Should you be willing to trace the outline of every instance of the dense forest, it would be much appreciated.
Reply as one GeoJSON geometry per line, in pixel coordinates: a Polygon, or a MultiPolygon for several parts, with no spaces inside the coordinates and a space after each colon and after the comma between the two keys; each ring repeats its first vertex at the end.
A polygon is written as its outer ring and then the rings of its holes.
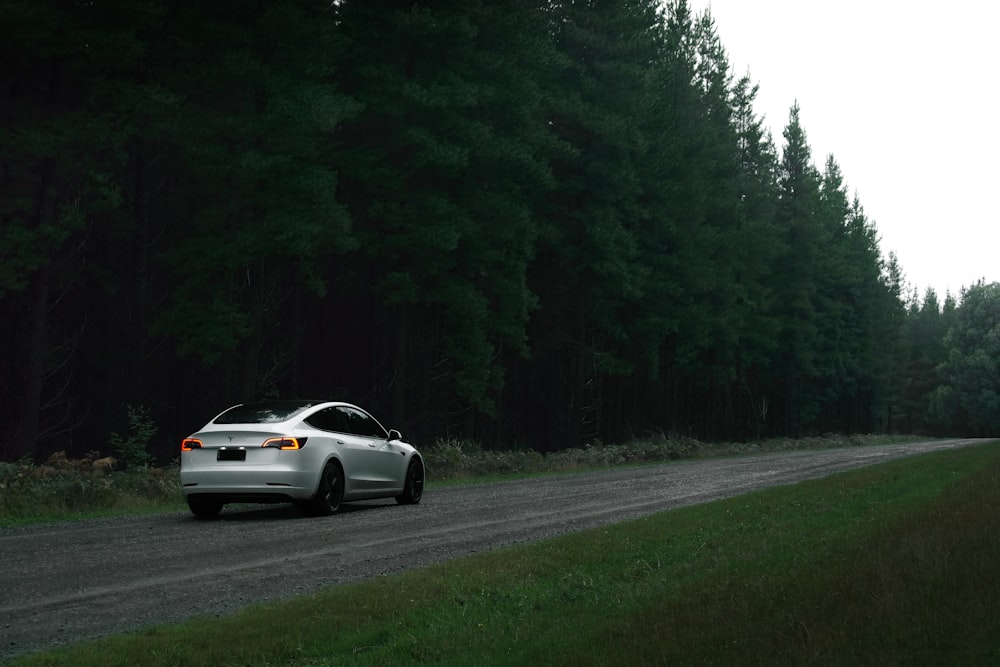
{"type": "Polygon", "coordinates": [[[883,256],[877,231],[832,155],[816,163],[794,104],[778,143],[754,109],[756,82],[733,72],[710,14],[693,14],[684,0],[440,0],[271,0],[182,3],[172,0],[5,0],[0,6],[0,317],[0,460],[109,450],[142,428],[159,462],[173,459],[179,440],[230,404],[258,398],[322,397],[358,402],[419,445],[441,437],[472,439],[487,447],[529,447],[542,451],[657,434],[731,440],[837,432],[996,434],[1000,429],[1000,285],[980,282],[953,295],[915,294],[893,255],[883,256]]]}

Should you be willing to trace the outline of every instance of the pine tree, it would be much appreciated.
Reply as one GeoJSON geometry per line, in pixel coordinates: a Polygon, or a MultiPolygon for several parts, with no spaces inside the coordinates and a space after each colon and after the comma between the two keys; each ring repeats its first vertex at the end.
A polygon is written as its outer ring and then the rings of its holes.
{"type": "Polygon", "coordinates": [[[777,218],[782,231],[782,240],[787,254],[780,258],[776,275],[776,312],[780,322],[779,338],[781,347],[772,382],[780,388],[781,402],[776,404],[783,423],[782,432],[797,434],[808,428],[819,414],[821,407],[816,382],[819,372],[817,342],[820,332],[814,300],[817,293],[817,268],[821,251],[817,213],[819,202],[820,177],[812,162],[811,151],[799,119],[799,108],[796,102],[790,110],[789,121],[782,133],[785,139],[779,173],[780,203],[777,218]]]}
{"type": "Polygon", "coordinates": [[[74,383],[75,350],[88,321],[79,296],[89,231],[121,201],[114,170],[123,160],[122,141],[128,130],[115,115],[120,94],[115,80],[140,49],[129,21],[143,13],[118,3],[65,3],[45,1],[29,3],[4,3],[0,13],[0,104],[7,129],[0,158],[0,311],[8,321],[24,323],[0,340],[5,351],[4,384],[17,400],[1,411],[0,441],[11,457],[42,455],[43,439],[77,421],[68,392],[74,383]]]}
{"type": "Polygon", "coordinates": [[[387,365],[375,374],[393,387],[392,413],[402,418],[411,399],[427,413],[436,405],[464,422],[478,414],[496,414],[496,399],[504,381],[502,362],[508,349],[519,355],[526,352],[525,326],[536,301],[527,284],[527,266],[534,253],[538,225],[535,208],[552,182],[546,152],[555,149],[544,113],[545,87],[559,61],[548,40],[546,2],[530,8],[522,3],[485,3],[456,1],[427,6],[403,1],[375,7],[367,2],[345,2],[340,10],[340,26],[352,43],[344,64],[344,86],[366,109],[342,130],[346,162],[340,195],[355,219],[364,254],[372,272],[368,277],[387,335],[373,354],[387,365]]]}
{"type": "Polygon", "coordinates": [[[547,442],[574,444],[594,439],[599,432],[616,427],[603,421],[609,417],[617,423],[626,406],[608,389],[614,378],[625,378],[635,370],[636,348],[643,348],[641,316],[649,302],[645,292],[651,269],[642,243],[655,243],[653,226],[665,223],[651,214],[648,199],[654,186],[641,171],[644,161],[661,149],[651,132],[654,122],[654,70],[661,53],[655,2],[634,1],[609,3],[568,2],[552,3],[550,24],[555,44],[568,63],[553,91],[549,123],[556,137],[573,151],[551,155],[556,187],[543,207],[539,253],[531,274],[533,287],[539,294],[541,308],[529,331],[534,342],[532,377],[559,379],[553,391],[535,394],[534,411],[545,417],[538,427],[547,442]]]}
{"type": "Polygon", "coordinates": [[[776,213],[778,205],[778,160],[772,137],[763,127],[763,119],[756,114],[753,107],[758,89],[746,74],[736,82],[732,94],[733,122],[737,137],[737,153],[739,165],[735,195],[739,201],[737,235],[740,261],[736,268],[735,280],[741,291],[742,299],[738,305],[744,313],[741,319],[744,323],[739,340],[736,385],[744,404],[741,430],[734,434],[737,438],[747,435],[759,437],[767,430],[767,406],[769,387],[764,379],[778,344],[777,335],[779,323],[774,314],[775,274],[779,259],[785,255],[784,241],[776,225],[776,213]]]}
{"type": "Polygon", "coordinates": [[[906,321],[901,333],[906,351],[904,383],[901,407],[906,432],[924,433],[931,429],[930,404],[932,395],[945,381],[938,368],[947,360],[948,351],[945,342],[948,329],[942,316],[941,304],[934,288],[927,288],[922,301],[910,300],[906,321]]]}
{"type": "Polygon", "coordinates": [[[893,374],[897,364],[899,349],[899,332],[905,318],[905,312],[898,283],[881,253],[875,224],[867,216],[856,195],[846,224],[845,249],[849,261],[856,269],[856,281],[848,292],[858,323],[857,361],[855,365],[858,389],[847,423],[847,430],[865,432],[885,432],[889,427],[889,416],[895,390],[893,374]]]}
{"type": "Polygon", "coordinates": [[[992,435],[1000,431],[1000,283],[987,284],[981,280],[971,287],[963,290],[960,303],[956,309],[954,323],[946,337],[948,356],[941,368],[948,383],[937,388],[931,396],[930,411],[932,419],[950,434],[959,433],[981,437],[992,435]]]}
{"type": "Polygon", "coordinates": [[[215,391],[246,401],[274,388],[267,386],[282,373],[300,331],[276,327],[273,314],[301,291],[324,292],[325,264],[355,245],[346,213],[334,197],[338,176],[330,152],[337,126],[356,109],[332,83],[338,45],[333,11],[308,0],[271,2],[256,6],[205,4],[178,11],[176,69],[162,73],[170,89],[184,89],[186,100],[179,112],[184,135],[180,137],[188,170],[187,189],[181,193],[187,208],[179,212],[171,249],[165,256],[176,281],[169,301],[156,326],[175,340],[179,354],[197,356],[221,380],[215,391]]]}

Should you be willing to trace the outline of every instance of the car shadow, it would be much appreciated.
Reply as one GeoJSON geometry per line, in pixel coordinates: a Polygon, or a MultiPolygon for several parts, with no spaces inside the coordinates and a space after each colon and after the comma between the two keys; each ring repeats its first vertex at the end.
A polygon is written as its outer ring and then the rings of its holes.
{"type": "MultiPolygon", "coordinates": [[[[262,505],[234,504],[225,506],[220,514],[215,520],[233,522],[302,520],[332,518],[339,515],[383,509],[397,506],[396,502],[388,501],[362,501],[343,503],[334,517],[312,517],[305,514],[298,508],[291,504],[262,505]]],[[[200,520],[191,515],[192,520],[200,520]]]]}

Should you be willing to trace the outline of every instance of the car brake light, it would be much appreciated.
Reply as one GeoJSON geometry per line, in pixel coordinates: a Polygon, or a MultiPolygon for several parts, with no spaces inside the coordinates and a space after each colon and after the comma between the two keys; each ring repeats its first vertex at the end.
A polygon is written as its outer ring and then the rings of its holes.
{"type": "Polygon", "coordinates": [[[301,449],[305,445],[307,438],[283,437],[278,438],[272,438],[265,441],[261,446],[265,448],[277,448],[283,450],[296,450],[301,449]]]}
{"type": "Polygon", "coordinates": [[[200,440],[192,438],[187,438],[182,441],[181,447],[181,451],[191,451],[194,449],[198,449],[203,447],[203,444],[200,440]]]}

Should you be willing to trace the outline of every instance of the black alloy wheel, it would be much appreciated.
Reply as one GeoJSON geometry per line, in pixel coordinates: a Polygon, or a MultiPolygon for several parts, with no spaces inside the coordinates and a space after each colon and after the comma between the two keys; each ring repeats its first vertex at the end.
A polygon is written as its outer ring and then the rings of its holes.
{"type": "Polygon", "coordinates": [[[404,486],[403,493],[395,498],[398,504],[418,504],[421,500],[424,484],[424,467],[419,459],[414,458],[410,463],[407,470],[404,486]]]}
{"type": "Polygon", "coordinates": [[[339,464],[334,461],[330,461],[326,465],[322,473],[316,494],[310,501],[307,507],[307,513],[313,516],[329,516],[338,511],[344,494],[344,479],[343,472],[339,464]]]}

